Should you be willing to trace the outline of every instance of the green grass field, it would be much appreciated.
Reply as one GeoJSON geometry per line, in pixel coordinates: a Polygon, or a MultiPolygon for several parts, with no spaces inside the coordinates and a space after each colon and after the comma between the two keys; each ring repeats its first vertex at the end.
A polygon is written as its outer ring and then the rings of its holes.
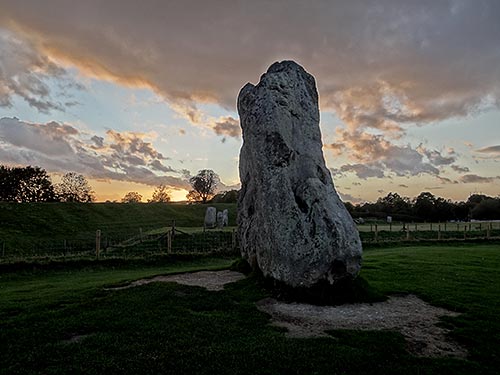
{"type": "Polygon", "coordinates": [[[282,330],[270,326],[268,317],[256,309],[255,302],[269,295],[250,278],[230,285],[224,291],[210,292],[198,287],[191,287],[170,283],[156,283],[119,291],[106,291],[103,287],[153,275],[201,269],[228,267],[229,260],[209,259],[176,263],[166,266],[123,265],[110,269],[98,264],[80,269],[10,272],[0,275],[0,374],[11,374],[282,374],[496,374],[500,365],[500,292],[500,245],[469,245],[465,246],[437,246],[370,249],[365,252],[362,275],[374,288],[383,293],[414,293],[430,303],[462,312],[461,316],[444,320],[453,337],[468,348],[470,356],[467,360],[418,358],[410,356],[405,350],[402,335],[392,332],[362,332],[350,331],[332,332],[332,338],[294,339],[285,337],[282,330]]]}
{"type": "MultiPolygon", "coordinates": [[[[111,232],[124,233],[138,230],[141,226],[145,229],[170,226],[172,220],[176,220],[176,225],[182,227],[202,227],[206,208],[208,205],[195,204],[191,205],[178,203],[139,203],[135,204],[103,203],[12,203],[0,202],[0,239],[6,237],[29,236],[67,238],[78,233],[94,232],[98,229],[111,232]]],[[[228,209],[230,226],[234,226],[236,222],[236,204],[209,204],[219,210],[228,209]]]]}
{"type": "MultiPolygon", "coordinates": [[[[195,204],[191,205],[174,203],[168,204],[159,203],[151,204],[147,203],[131,204],[105,203],[11,203],[0,202],[0,258],[30,258],[38,256],[53,255],[61,256],[67,247],[68,253],[89,252],[95,247],[96,230],[100,230],[104,247],[107,241],[121,242],[139,234],[171,228],[173,219],[177,228],[196,227],[199,231],[203,226],[204,216],[207,205],[195,204]]],[[[219,210],[228,209],[229,213],[229,224],[233,227],[236,223],[236,204],[210,204],[219,210]]]]}

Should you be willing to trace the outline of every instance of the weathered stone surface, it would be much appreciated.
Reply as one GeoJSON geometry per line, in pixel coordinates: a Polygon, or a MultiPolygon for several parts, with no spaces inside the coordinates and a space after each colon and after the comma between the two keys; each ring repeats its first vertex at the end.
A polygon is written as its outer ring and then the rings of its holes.
{"type": "Polygon", "coordinates": [[[215,207],[207,207],[204,222],[204,226],[207,228],[214,228],[217,222],[217,212],[215,207]]]}
{"type": "Polygon", "coordinates": [[[238,201],[238,227],[242,256],[255,268],[259,268],[264,274],[293,287],[310,287],[324,280],[333,285],[338,280],[357,275],[361,266],[362,247],[358,232],[352,219],[335,191],[329,170],[325,167],[319,124],[318,96],[314,78],[295,62],[286,61],[272,64],[256,86],[249,83],[241,89],[238,99],[238,110],[243,133],[243,144],[240,154],[239,172],[242,185],[238,201]]]}
{"type": "Polygon", "coordinates": [[[223,226],[228,226],[228,211],[229,210],[225,209],[222,211],[223,217],[223,226]]]}

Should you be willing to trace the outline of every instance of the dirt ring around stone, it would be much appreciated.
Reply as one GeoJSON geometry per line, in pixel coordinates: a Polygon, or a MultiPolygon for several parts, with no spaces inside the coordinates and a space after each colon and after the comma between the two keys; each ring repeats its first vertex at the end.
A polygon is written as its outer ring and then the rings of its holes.
{"type": "Polygon", "coordinates": [[[456,317],[458,313],[430,305],[414,295],[406,295],[404,296],[391,296],[386,302],[371,303],[349,304],[338,306],[319,306],[307,304],[281,302],[271,298],[267,298],[257,303],[258,309],[269,314],[272,320],[273,325],[286,328],[288,337],[332,337],[325,332],[338,329],[355,330],[387,330],[400,332],[405,338],[407,345],[407,349],[412,355],[427,357],[447,357],[464,358],[468,355],[467,350],[451,339],[448,334],[448,330],[438,325],[440,317],[447,316],[456,317]]]}
{"type": "MultiPolygon", "coordinates": [[[[257,302],[257,309],[270,315],[273,325],[286,328],[288,337],[332,337],[325,332],[338,329],[355,330],[366,330],[373,331],[382,330],[399,331],[404,337],[407,344],[407,350],[414,355],[428,357],[447,357],[464,358],[468,355],[467,350],[451,339],[448,334],[448,330],[438,325],[441,317],[446,316],[457,317],[459,313],[430,305],[414,295],[392,296],[385,302],[371,303],[349,304],[338,306],[321,306],[298,303],[287,303],[268,298],[257,302]]],[[[223,290],[225,285],[246,278],[242,273],[228,270],[220,271],[203,271],[162,276],[134,281],[127,285],[106,289],[110,290],[121,290],[156,282],[174,282],[185,285],[203,287],[211,291],[218,291],[223,290]]]]}

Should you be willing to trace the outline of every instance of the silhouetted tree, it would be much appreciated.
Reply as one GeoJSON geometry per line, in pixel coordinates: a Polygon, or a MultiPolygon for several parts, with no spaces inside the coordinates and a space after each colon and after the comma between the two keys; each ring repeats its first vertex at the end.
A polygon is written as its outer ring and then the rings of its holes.
{"type": "Polygon", "coordinates": [[[435,197],[434,204],[434,214],[433,221],[447,221],[455,218],[455,204],[451,200],[447,200],[441,197],[435,197]]]}
{"type": "Polygon", "coordinates": [[[470,213],[471,218],[478,220],[492,220],[500,218],[500,199],[496,198],[486,197],[473,207],[470,213]]]}
{"type": "Polygon", "coordinates": [[[432,193],[428,192],[422,192],[415,199],[413,203],[413,207],[415,215],[426,221],[428,220],[431,221],[435,218],[435,202],[436,198],[432,193]]]}
{"type": "Polygon", "coordinates": [[[228,190],[230,191],[225,191],[217,194],[212,197],[211,202],[216,203],[236,203],[238,198],[238,190],[228,190]]]}
{"type": "Polygon", "coordinates": [[[86,203],[91,202],[95,200],[95,194],[87,180],[83,175],[72,172],[67,172],[62,178],[60,183],[56,185],[56,192],[62,202],[79,202],[86,203]]]}
{"type": "Polygon", "coordinates": [[[400,215],[411,215],[411,203],[408,197],[402,197],[397,193],[390,192],[387,196],[378,199],[376,204],[379,205],[378,210],[383,212],[389,215],[399,214],[400,215]]]}
{"type": "Polygon", "coordinates": [[[394,219],[405,221],[433,221],[468,220],[472,218],[480,220],[489,220],[500,219],[500,197],[495,198],[484,195],[475,194],[470,196],[466,202],[454,202],[448,199],[435,196],[429,192],[422,192],[419,196],[411,200],[409,198],[400,196],[396,193],[389,193],[387,196],[379,198],[375,203],[364,203],[353,206],[352,204],[346,203],[346,207],[353,217],[384,219],[388,215],[392,215],[394,219]]]}
{"type": "Polygon", "coordinates": [[[141,202],[142,198],[142,194],[141,196],[138,192],[129,192],[122,198],[121,202],[124,203],[137,203],[141,202]]]}
{"type": "Polygon", "coordinates": [[[165,203],[170,202],[171,199],[166,186],[162,184],[161,183],[154,191],[152,197],[152,199],[148,200],[148,202],[153,203],[165,203]]]}
{"type": "Polygon", "coordinates": [[[189,201],[200,201],[203,203],[205,203],[214,196],[215,191],[220,181],[219,176],[212,170],[206,170],[200,170],[197,175],[190,178],[190,182],[192,189],[186,196],[189,201]]]}
{"type": "Polygon", "coordinates": [[[41,202],[56,201],[57,199],[51,180],[46,171],[38,167],[12,167],[0,166],[0,201],[23,202],[41,202]]]}

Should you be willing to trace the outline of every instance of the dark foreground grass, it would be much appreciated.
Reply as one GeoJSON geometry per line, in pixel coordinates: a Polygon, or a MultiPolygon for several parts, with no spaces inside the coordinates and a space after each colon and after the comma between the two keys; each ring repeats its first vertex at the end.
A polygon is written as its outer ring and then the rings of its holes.
{"type": "MultiPolygon", "coordinates": [[[[255,302],[267,295],[251,278],[230,285],[222,292],[210,292],[198,287],[191,287],[170,283],[154,283],[134,288],[116,291],[105,291],[102,286],[161,273],[191,270],[202,265],[192,263],[178,263],[171,267],[120,268],[113,270],[90,268],[80,270],[9,273],[2,275],[0,283],[0,373],[7,374],[400,374],[448,374],[495,373],[499,366],[500,326],[498,319],[500,303],[499,287],[500,247],[496,246],[478,245],[467,247],[438,247],[374,249],[366,252],[363,276],[375,288],[384,293],[415,293],[432,303],[461,311],[463,316],[447,319],[444,323],[452,329],[452,335],[469,348],[471,355],[468,360],[415,358],[406,353],[402,336],[393,332],[334,331],[331,338],[295,339],[286,338],[281,330],[270,326],[268,317],[256,309],[255,302]]],[[[209,267],[228,266],[227,261],[204,260],[209,267]]]]}

